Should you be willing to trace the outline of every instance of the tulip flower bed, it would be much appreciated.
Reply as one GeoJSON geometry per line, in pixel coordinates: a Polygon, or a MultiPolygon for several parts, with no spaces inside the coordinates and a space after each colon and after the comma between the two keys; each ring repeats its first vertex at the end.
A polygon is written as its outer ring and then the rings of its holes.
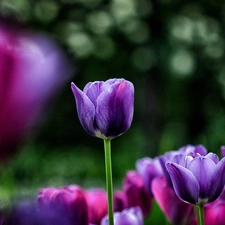
{"type": "MultiPolygon", "coordinates": [[[[130,127],[132,122],[134,109],[134,85],[121,77],[104,81],[89,82],[82,91],[72,82],[71,87],[75,98],[77,111],[80,122],[86,132],[95,137],[102,139],[104,144],[106,184],[106,189],[99,187],[85,189],[75,183],[62,187],[44,187],[38,192],[33,201],[21,201],[6,209],[2,208],[1,215],[1,224],[6,225],[137,225],[150,224],[149,219],[154,216],[154,208],[157,204],[168,223],[175,225],[225,225],[225,217],[223,212],[225,208],[225,147],[221,147],[222,159],[212,152],[208,152],[203,145],[187,145],[173,151],[168,150],[165,154],[152,158],[147,157],[136,160],[136,169],[126,172],[122,186],[114,192],[112,174],[113,166],[111,162],[111,141],[126,132],[130,127]]],[[[36,123],[47,101],[44,97],[54,90],[60,84],[51,82],[59,71],[67,72],[68,66],[60,51],[45,38],[26,34],[13,30],[8,31],[4,26],[0,33],[0,75],[4,82],[0,83],[0,90],[2,107],[0,111],[1,119],[4,118],[0,127],[0,147],[4,149],[2,157],[17,146],[19,141],[30,131],[30,126],[36,123]],[[11,142],[12,136],[15,142],[11,142]]]]}

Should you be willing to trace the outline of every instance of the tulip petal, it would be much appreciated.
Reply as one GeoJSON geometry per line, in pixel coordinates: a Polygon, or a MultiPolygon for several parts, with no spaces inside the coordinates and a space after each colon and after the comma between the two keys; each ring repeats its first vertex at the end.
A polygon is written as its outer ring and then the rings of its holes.
{"type": "Polygon", "coordinates": [[[200,187],[199,198],[205,201],[207,201],[211,191],[211,186],[210,184],[212,183],[211,179],[212,179],[214,172],[215,174],[214,168],[215,170],[216,164],[210,158],[200,157],[196,157],[198,158],[194,158],[190,163],[187,169],[189,169],[193,174],[196,178],[198,182],[200,187]]]}
{"type": "Polygon", "coordinates": [[[198,202],[198,198],[200,189],[198,182],[196,178],[191,171],[190,171],[182,166],[175,163],[166,163],[166,165],[165,165],[168,172],[172,181],[174,189],[178,197],[182,200],[189,203],[195,204],[198,202]],[[183,185],[187,182],[188,180],[188,185],[183,185]]]}
{"type": "Polygon", "coordinates": [[[225,209],[225,202],[223,201],[221,201],[214,205],[208,204],[205,208],[205,224],[208,225],[215,225],[224,224],[225,218],[225,213],[224,215],[225,209]]]}
{"type": "Polygon", "coordinates": [[[193,219],[194,215],[193,208],[193,206],[184,202],[179,199],[171,186],[167,184],[166,179],[165,177],[156,177],[152,182],[152,191],[157,202],[161,209],[164,213],[170,222],[175,225],[186,224],[193,219]]]}
{"type": "Polygon", "coordinates": [[[225,183],[225,158],[222,158],[216,166],[213,172],[210,184],[209,185],[209,191],[208,195],[209,201],[207,202],[211,202],[218,198],[222,191],[224,187],[225,183]]]}
{"type": "Polygon", "coordinates": [[[89,134],[94,135],[95,135],[94,121],[95,121],[95,109],[94,105],[88,97],[73,83],[71,85],[72,91],[74,95],[76,101],[76,105],[78,114],[78,117],[83,127],[89,134]]]}
{"type": "Polygon", "coordinates": [[[219,158],[216,154],[209,152],[211,153],[208,153],[205,157],[212,160],[216,165],[219,161],[219,158]]]}
{"type": "Polygon", "coordinates": [[[104,90],[103,87],[105,82],[99,81],[101,82],[98,81],[94,82],[90,82],[85,86],[83,91],[88,97],[94,105],[96,108],[97,104],[96,101],[98,97],[103,91],[104,90]]]}
{"type": "Polygon", "coordinates": [[[120,135],[126,131],[129,128],[133,118],[133,112],[134,92],[134,88],[132,83],[128,81],[123,81],[117,84],[117,82],[100,94],[97,100],[96,117],[96,123],[100,131],[101,130],[105,137],[110,138],[120,135]]]}

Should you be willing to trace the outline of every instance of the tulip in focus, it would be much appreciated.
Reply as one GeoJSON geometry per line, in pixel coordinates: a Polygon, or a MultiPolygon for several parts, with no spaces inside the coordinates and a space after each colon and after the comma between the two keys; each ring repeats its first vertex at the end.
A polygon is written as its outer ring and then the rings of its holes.
{"type": "Polygon", "coordinates": [[[1,22],[0,27],[0,111],[0,159],[3,160],[11,155],[25,139],[27,134],[35,128],[35,124],[46,114],[45,111],[48,103],[59,88],[67,81],[71,74],[68,62],[64,54],[54,42],[46,36],[40,34],[28,32],[10,24],[2,24],[1,22]]]}
{"type": "Polygon", "coordinates": [[[104,82],[102,81],[90,82],[86,85],[82,92],[73,82],[71,85],[74,96],[76,101],[76,105],[79,119],[84,129],[90,134],[97,137],[104,139],[111,139],[120,135],[127,131],[131,125],[133,117],[134,99],[134,88],[132,83],[124,79],[110,79],[104,82]]]}
{"type": "MultiPolygon", "coordinates": [[[[138,207],[132,207],[134,208],[125,209],[121,212],[115,212],[114,215],[114,225],[142,225],[144,224],[143,220],[144,221],[141,209],[138,207]]],[[[102,225],[109,225],[108,220],[108,216],[106,216],[102,219],[101,224],[102,225]]]]}
{"type": "Polygon", "coordinates": [[[167,169],[173,184],[174,189],[178,197],[184,201],[192,204],[203,205],[212,202],[218,198],[222,191],[224,187],[225,183],[225,158],[223,158],[219,161],[217,154],[209,153],[205,156],[198,154],[194,156],[186,156],[181,160],[179,164],[170,162],[166,163],[166,169],[167,169]]]}

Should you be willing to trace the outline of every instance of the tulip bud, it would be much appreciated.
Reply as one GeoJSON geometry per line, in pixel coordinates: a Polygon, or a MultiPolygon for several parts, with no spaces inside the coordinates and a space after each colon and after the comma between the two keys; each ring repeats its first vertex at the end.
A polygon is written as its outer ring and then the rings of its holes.
{"type": "Polygon", "coordinates": [[[62,215],[66,218],[67,218],[71,225],[75,225],[79,224],[88,225],[88,208],[86,200],[85,192],[78,186],[67,186],[69,187],[59,188],[60,189],[52,188],[45,188],[40,191],[38,196],[37,199],[40,207],[45,209],[50,210],[51,213],[57,215],[57,214],[62,215]]]}
{"type": "Polygon", "coordinates": [[[101,220],[107,213],[107,194],[104,190],[99,188],[100,189],[92,189],[87,191],[86,193],[86,197],[88,205],[88,211],[89,223],[94,224],[100,224],[101,220]]]}
{"type": "Polygon", "coordinates": [[[104,139],[111,139],[120,135],[127,131],[131,125],[133,117],[134,105],[134,88],[132,83],[123,79],[110,79],[104,82],[101,81],[91,82],[86,85],[82,92],[73,82],[71,85],[74,96],[76,101],[76,105],[79,119],[84,129],[90,134],[97,137],[104,139]]]}
{"type": "Polygon", "coordinates": [[[152,205],[152,198],[148,193],[144,185],[143,179],[141,177],[136,171],[129,171],[126,175],[123,186],[123,190],[127,198],[128,203],[128,207],[131,207],[138,206],[141,208],[144,215],[144,216],[148,216],[150,212],[152,205]]]}

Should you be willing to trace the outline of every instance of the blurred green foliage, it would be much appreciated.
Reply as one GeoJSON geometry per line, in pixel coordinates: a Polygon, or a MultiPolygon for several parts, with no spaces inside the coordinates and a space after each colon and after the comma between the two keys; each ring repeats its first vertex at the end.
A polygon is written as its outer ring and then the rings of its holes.
{"type": "MultiPolygon", "coordinates": [[[[153,157],[169,150],[176,149],[186,144],[204,144],[209,151],[218,152],[224,143],[225,119],[225,46],[224,40],[225,32],[225,2],[221,0],[184,0],[111,0],[0,0],[0,13],[4,16],[10,16],[15,18],[31,29],[44,32],[55,38],[68,54],[76,69],[76,74],[72,80],[82,89],[88,81],[103,80],[116,77],[122,77],[133,82],[135,87],[135,114],[132,126],[128,132],[112,142],[113,168],[115,179],[115,186],[120,187],[124,176],[127,170],[135,168],[135,159],[147,156],[153,157]]],[[[26,148],[3,169],[2,181],[7,187],[15,185],[18,193],[21,186],[31,190],[43,185],[58,186],[73,183],[77,183],[86,187],[97,185],[104,187],[103,143],[99,139],[89,136],[82,128],[78,120],[73,96],[68,82],[65,88],[55,101],[45,119],[33,136],[29,140],[26,148]]]]}

